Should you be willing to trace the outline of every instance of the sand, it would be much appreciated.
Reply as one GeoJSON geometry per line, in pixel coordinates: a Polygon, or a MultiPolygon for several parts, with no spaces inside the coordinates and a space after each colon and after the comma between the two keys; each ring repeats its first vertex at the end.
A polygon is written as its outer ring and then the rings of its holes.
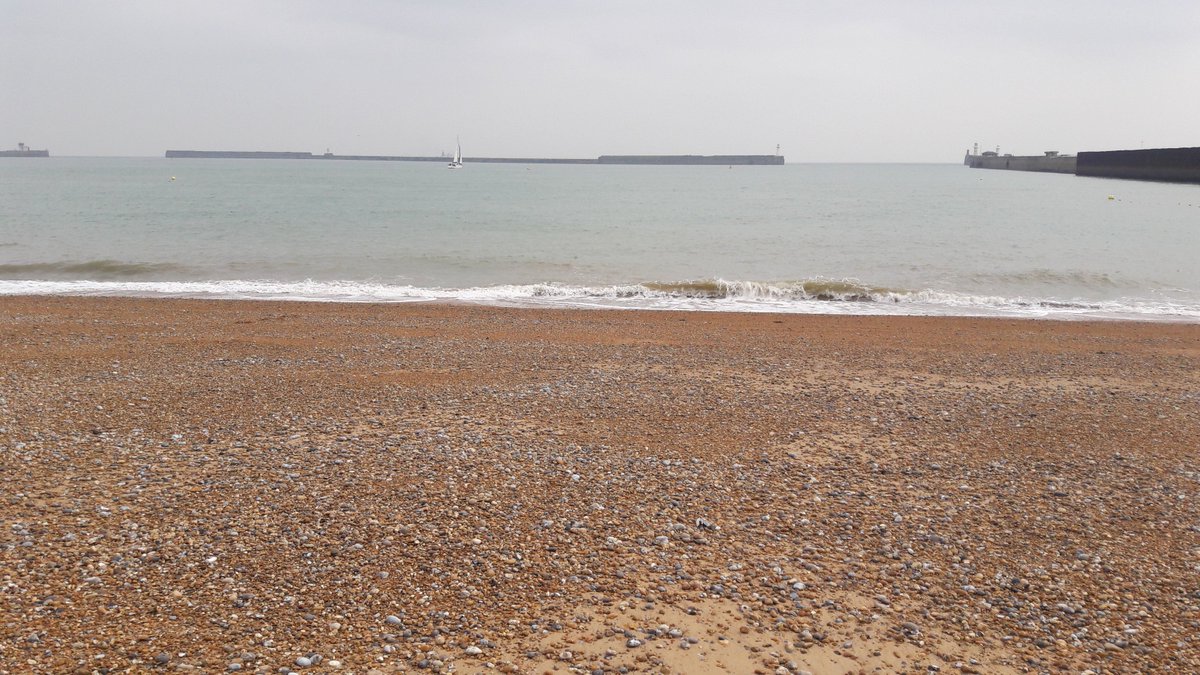
{"type": "Polygon", "coordinates": [[[511,309],[427,304],[372,305],[176,300],[6,297],[0,308],[0,673],[183,672],[637,672],[837,673],[1194,672],[1200,669],[1200,326],[1188,324],[511,309]]]}

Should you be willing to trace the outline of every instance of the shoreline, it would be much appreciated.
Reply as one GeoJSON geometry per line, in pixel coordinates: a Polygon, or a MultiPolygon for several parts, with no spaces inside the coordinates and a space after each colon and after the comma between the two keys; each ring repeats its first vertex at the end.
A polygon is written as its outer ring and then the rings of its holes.
{"type": "Polygon", "coordinates": [[[1200,545],[1196,438],[1200,437],[1200,324],[1146,321],[523,308],[440,302],[376,303],[2,295],[0,302],[0,501],[6,508],[0,543],[0,672],[89,672],[93,669],[277,672],[282,666],[338,673],[611,671],[658,672],[973,672],[1192,671],[1200,667],[1193,551],[1200,545]]]}
{"type": "MultiPolygon", "coordinates": [[[[461,289],[382,285],[366,283],[347,286],[342,282],[315,282],[319,289],[310,288],[314,282],[209,281],[141,282],[45,281],[0,280],[0,298],[84,298],[141,300],[239,302],[286,302],[359,305],[440,304],[553,311],[611,310],[847,317],[1042,320],[1072,322],[1125,322],[1200,325],[1200,315],[1190,308],[1167,311],[1172,302],[1147,309],[1143,303],[1122,304],[1110,301],[1013,300],[991,304],[958,304],[972,296],[928,292],[943,298],[933,301],[917,300],[927,292],[905,293],[896,298],[893,291],[876,291],[844,282],[813,281],[820,294],[830,293],[847,297],[778,298],[772,295],[782,289],[754,282],[684,282],[679,286],[750,287],[719,297],[695,296],[658,289],[664,284],[633,284],[592,288],[544,283],[461,289]],[[18,291],[4,284],[21,285],[18,291]]],[[[785,285],[781,292],[797,292],[785,285]]]]}

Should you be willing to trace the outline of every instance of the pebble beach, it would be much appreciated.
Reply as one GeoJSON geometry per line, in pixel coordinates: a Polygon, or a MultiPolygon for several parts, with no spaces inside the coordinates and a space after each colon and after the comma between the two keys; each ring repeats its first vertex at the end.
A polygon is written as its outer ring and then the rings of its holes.
{"type": "Polygon", "coordinates": [[[1194,673],[1200,668],[1200,324],[505,308],[433,303],[375,304],[9,296],[0,307],[0,673],[618,673],[1194,673]]]}

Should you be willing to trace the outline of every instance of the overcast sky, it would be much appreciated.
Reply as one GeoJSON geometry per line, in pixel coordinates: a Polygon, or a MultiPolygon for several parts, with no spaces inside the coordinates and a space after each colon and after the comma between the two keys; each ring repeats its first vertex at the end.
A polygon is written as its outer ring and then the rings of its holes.
{"type": "Polygon", "coordinates": [[[1200,3],[1195,0],[1116,1],[908,0],[819,1],[611,0],[598,1],[186,0],[106,1],[0,0],[0,149],[21,142],[57,155],[161,156],[165,149],[281,150],[369,154],[439,154],[461,136],[465,155],[581,157],[626,153],[773,153],[778,143],[789,162],[956,162],[973,142],[1014,154],[1200,145],[1200,3]]]}

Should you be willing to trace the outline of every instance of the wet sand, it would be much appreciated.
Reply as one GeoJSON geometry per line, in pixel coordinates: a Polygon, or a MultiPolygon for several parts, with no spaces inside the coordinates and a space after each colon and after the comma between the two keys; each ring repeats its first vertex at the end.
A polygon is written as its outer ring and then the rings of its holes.
{"type": "Polygon", "coordinates": [[[1200,325],[515,309],[425,304],[369,305],[175,300],[6,297],[0,308],[0,673],[183,672],[598,672],[881,673],[908,672],[1195,672],[1200,669],[1200,325]]]}

